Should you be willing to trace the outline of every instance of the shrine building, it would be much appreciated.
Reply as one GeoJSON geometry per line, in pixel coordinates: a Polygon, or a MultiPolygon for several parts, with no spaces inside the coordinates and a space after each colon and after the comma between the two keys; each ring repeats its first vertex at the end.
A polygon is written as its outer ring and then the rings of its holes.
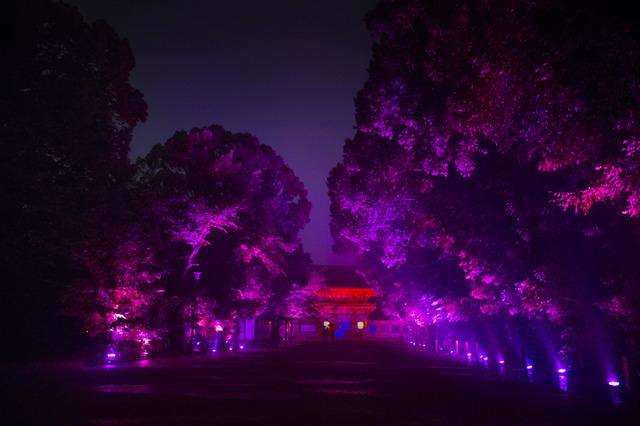
{"type": "Polygon", "coordinates": [[[364,277],[356,272],[355,267],[349,266],[325,266],[316,268],[325,276],[328,289],[317,293],[317,300],[315,306],[319,316],[298,321],[297,328],[294,324],[294,340],[315,340],[322,339],[322,330],[333,325],[336,339],[377,339],[402,338],[403,328],[398,320],[387,318],[376,306],[376,293],[367,283],[364,277]]]}

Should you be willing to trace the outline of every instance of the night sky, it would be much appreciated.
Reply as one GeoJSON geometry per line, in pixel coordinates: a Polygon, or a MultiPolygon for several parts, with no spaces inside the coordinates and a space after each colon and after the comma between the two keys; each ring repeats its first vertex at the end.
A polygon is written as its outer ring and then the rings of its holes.
{"type": "Polygon", "coordinates": [[[310,217],[311,221],[301,234],[306,251],[310,251],[314,264],[349,264],[353,260],[332,254],[333,241],[329,232],[329,201],[326,184],[329,171],[341,160],[343,140],[354,135],[354,97],[366,80],[372,42],[365,28],[364,15],[374,7],[377,0],[325,0],[318,2],[286,0],[139,1],[120,0],[66,0],[77,6],[88,23],[103,17],[121,37],[129,39],[136,62],[131,78],[131,84],[143,93],[149,108],[149,118],[134,129],[130,155],[132,160],[145,155],[155,143],[164,143],[176,131],[217,124],[232,132],[252,133],[263,143],[272,146],[304,183],[313,206],[310,217]]]}

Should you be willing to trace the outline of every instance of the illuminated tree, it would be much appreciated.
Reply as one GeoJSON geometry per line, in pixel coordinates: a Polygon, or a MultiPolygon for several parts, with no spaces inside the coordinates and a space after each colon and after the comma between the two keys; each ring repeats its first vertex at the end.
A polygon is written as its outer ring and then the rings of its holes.
{"type": "Polygon", "coordinates": [[[66,314],[83,319],[86,332],[93,337],[97,337],[104,343],[112,343],[119,345],[135,342],[138,351],[142,351],[142,345],[151,345],[155,341],[160,341],[167,329],[166,310],[171,301],[166,291],[166,278],[169,273],[165,241],[154,229],[148,221],[139,220],[137,223],[119,224],[115,227],[104,226],[94,234],[93,238],[77,245],[76,250],[88,273],[84,278],[74,281],[67,290],[63,299],[66,314]]]}
{"type": "Polygon", "coordinates": [[[312,270],[308,282],[309,283],[293,284],[288,295],[278,310],[278,314],[291,318],[304,319],[318,314],[315,304],[317,300],[317,294],[323,291],[327,291],[326,278],[320,270],[312,270]]]}
{"type": "Polygon", "coordinates": [[[294,283],[306,284],[310,260],[303,251],[297,232],[307,222],[310,207],[303,185],[270,147],[262,145],[253,136],[226,132],[217,125],[207,128],[177,133],[163,145],[155,146],[147,157],[137,161],[137,173],[128,190],[119,218],[97,228],[93,238],[80,245],[78,250],[89,273],[87,278],[73,285],[66,296],[68,312],[84,319],[88,333],[109,339],[142,342],[158,339],[172,327],[174,335],[183,328],[182,319],[192,324],[187,340],[210,337],[221,329],[228,334],[239,319],[256,316],[268,309],[277,309],[287,296],[294,283]],[[179,320],[169,321],[171,312],[178,313],[179,320]]]}
{"type": "Polygon", "coordinates": [[[636,41],[638,37],[630,2],[614,1],[602,7],[595,2],[587,2],[579,6],[556,1],[532,2],[517,0],[450,3],[408,0],[383,2],[368,17],[369,30],[377,39],[369,79],[357,101],[358,128],[365,133],[388,138],[408,150],[419,149],[423,169],[429,174],[446,175],[451,164],[464,176],[475,168],[471,153],[484,151],[480,140],[489,140],[502,152],[511,151],[520,162],[531,162],[544,172],[581,165],[592,173],[560,193],[559,201],[588,209],[594,202],[617,198],[628,205],[626,211],[635,216],[637,178],[634,165],[639,131],[635,112],[638,108],[637,77],[640,71],[636,41]]]}
{"type": "Polygon", "coordinates": [[[187,132],[178,132],[162,146],[156,146],[146,158],[138,161],[138,182],[155,200],[154,210],[159,212],[164,229],[171,235],[178,251],[184,251],[183,295],[186,303],[194,297],[208,298],[215,303],[213,315],[220,320],[229,321],[254,316],[268,309],[275,309],[275,299],[282,301],[299,275],[295,268],[308,269],[308,256],[303,255],[301,242],[296,233],[307,223],[310,207],[304,187],[293,172],[271,148],[261,144],[251,135],[229,133],[217,125],[187,132]],[[196,267],[201,274],[196,290],[187,288],[194,280],[186,273],[196,267]]]}
{"type": "MultiPolygon", "coordinates": [[[[602,300],[613,315],[621,316],[622,292],[633,301],[634,254],[638,243],[635,205],[637,186],[635,148],[638,130],[633,111],[638,111],[637,27],[629,20],[624,3],[614,3],[603,9],[589,2],[574,7],[556,2],[493,1],[455,2],[383,1],[367,18],[375,42],[368,80],[356,99],[357,135],[345,143],[343,161],[331,173],[329,181],[333,233],[337,249],[361,255],[361,268],[386,296],[385,307],[399,317],[429,324],[438,316],[456,320],[502,312],[561,323],[572,346],[597,314],[593,307],[602,300]],[[426,262],[418,255],[456,261],[468,282],[450,291],[415,268],[426,262]],[[575,214],[571,205],[589,211],[588,215],[575,214]],[[609,265],[603,259],[619,259],[609,265]]],[[[625,314],[626,321],[633,321],[635,314],[625,314]]]]}

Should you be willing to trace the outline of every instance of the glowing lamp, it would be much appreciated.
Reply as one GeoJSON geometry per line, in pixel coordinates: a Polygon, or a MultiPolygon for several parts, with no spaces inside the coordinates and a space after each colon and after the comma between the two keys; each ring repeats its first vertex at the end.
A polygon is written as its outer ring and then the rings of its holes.
{"type": "Polygon", "coordinates": [[[526,369],[527,368],[529,370],[533,369],[533,366],[531,365],[527,365],[526,369]]]}
{"type": "Polygon", "coordinates": [[[328,321],[324,321],[323,325],[325,326],[323,327],[328,327],[330,326],[330,322],[328,321]]]}
{"type": "Polygon", "coordinates": [[[223,327],[220,325],[216,325],[215,330],[216,331],[218,332],[223,331],[223,327]]]}
{"type": "Polygon", "coordinates": [[[364,322],[360,321],[357,324],[357,326],[358,330],[362,330],[364,327],[364,322]]]}
{"type": "Polygon", "coordinates": [[[467,357],[471,357],[473,355],[471,353],[467,353],[467,357]]]}
{"type": "Polygon", "coordinates": [[[563,374],[567,372],[568,371],[564,368],[561,368],[557,370],[558,373],[563,374]]]}
{"type": "Polygon", "coordinates": [[[503,364],[506,362],[504,360],[500,360],[499,363],[499,364],[503,364]]]}
{"type": "Polygon", "coordinates": [[[608,385],[613,387],[617,387],[620,386],[620,382],[618,380],[612,379],[608,381],[608,385]]]}
{"type": "Polygon", "coordinates": [[[107,354],[107,357],[110,358],[115,358],[116,356],[116,354],[114,353],[111,353],[107,354]]]}

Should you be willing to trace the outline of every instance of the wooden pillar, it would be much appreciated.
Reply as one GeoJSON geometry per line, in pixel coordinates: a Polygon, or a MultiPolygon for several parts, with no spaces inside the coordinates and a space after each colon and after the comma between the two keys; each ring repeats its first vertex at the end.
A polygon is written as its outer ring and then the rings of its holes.
{"type": "Polygon", "coordinates": [[[627,358],[626,356],[622,356],[620,360],[621,362],[621,367],[623,375],[623,379],[625,383],[625,387],[629,395],[631,391],[631,387],[629,370],[627,358]]]}

